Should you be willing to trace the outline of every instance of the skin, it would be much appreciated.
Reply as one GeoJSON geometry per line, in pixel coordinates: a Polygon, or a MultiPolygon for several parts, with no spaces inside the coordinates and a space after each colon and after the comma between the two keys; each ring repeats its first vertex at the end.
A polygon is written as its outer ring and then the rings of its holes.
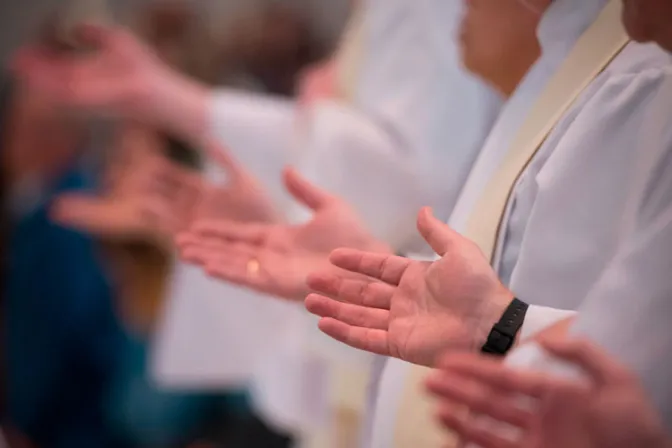
{"type": "Polygon", "coordinates": [[[633,40],[640,42],[654,42],[667,51],[672,51],[672,26],[670,26],[672,19],[672,1],[668,0],[624,0],[623,21],[627,31],[633,40]]]}
{"type": "Polygon", "coordinates": [[[635,375],[597,347],[584,340],[569,340],[564,337],[543,337],[540,342],[543,348],[556,358],[580,367],[586,380],[574,380],[526,371],[514,370],[493,359],[472,354],[453,354],[440,361],[440,368],[427,381],[428,390],[441,402],[436,417],[448,428],[462,438],[465,444],[476,444],[482,448],[602,448],[627,448],[632,447],[669,448],[672,441],[666,433],[660,418],[635,375]],[[465,418],[464,407],[473,413],[511,425],[522,431],[520,437],[513,441],[500,435],[491,425],[485,426],[479,423],[480,419],[465,418]],[[532,408],[520,406],[522,396],[532,402],[532,408]]]}
{"type": "Polygon", "coordinates": [[[329,264],[328,255],[336,247],[354,247],[381,253],[390,253],[390,248],[372,237],[349,206],[344,201],[310,184],[293,170],[286,170],[284,177],[285,185],[296,200],[313,212],[313,216],[308,222],[298,225],[279,223],[264,223],[244,224],[230,220],[202,220],[195,223],[189,232],[183,233],[178,240],[182,256],[186,261],[202,266],[211,276],[290,300],[301,301],[309,292],[306,282],[307,275],[318,267],[332,272],[341,270],[329,264]],[[250,261],[258,267],[258,272],[249,272],[250,261]]]}
{"type": "Polygon", "coordinates": [[[11,184],[18,182],[28,175],[36,175],[48,181],[59,175],[67,166],[76,153],[77,144],[81,135],[80,127],[74,117],[62,113],[57,105],[24,84],[19,84],[15,90],[11,100],[9,120],[5,143],[7,149],[2,155],[6,179],[11,184]]]}
{"type": "Polygon", "coordinates": [[[445,351],[473,351],[482,345],[490,330],[513,298],[513,294],[501,284],[486,258],[477,246],[435,218],[429,209],[424,209],[418,217],[418,229],[427,242],[441,258],[434,262],[424,262],[387,254],[379,254],[343,249],[333,252],[330,261],[337,267],[363,278],[350,278],[344,274],[329,272],[317,272],[308,277],[308,285],[317,293],[306,297],[306,306],[309,311],[321,317],[319,325],[321,330],[330,336],[350,346],[382,355],[397,357],[406,361],[432,367],[438,355],[445,351]]]}
{"type": "Polygon", "coordinates": [[[462,60],[466,68],[489,83],[505,96],[511,95],[525,74],[542,53],[536,35],[536,30],[543,13],[550,3],[550,0],[469,0],[464,2],[466,10],[461,23],[459,38],[462,60]]]}

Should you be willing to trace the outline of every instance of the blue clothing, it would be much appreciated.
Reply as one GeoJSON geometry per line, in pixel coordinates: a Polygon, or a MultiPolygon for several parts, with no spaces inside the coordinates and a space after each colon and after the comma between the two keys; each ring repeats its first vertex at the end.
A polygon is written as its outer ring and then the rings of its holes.
{"type": "Polygon", "coordinates": [[[77,166],[67,174],[35,209],[19,219],[10,234],[6,295],[7,305],[5,319],[8,365],[8,410],[10,420],[42,448],[172,447],[197,435],[204,422],[223,407],[247,412],[245,400],[237,401],[234,396],[161,391],[147,376],[147,343],[126,333],[115,315],[115,289],[106,275],[104,260],[94,240],[84,234],[61,227],[50,221],[48,214],[49,199],[66,191],[91,189],[94,185],[85,177],[86,169],[77,166]]]}
{"type": "MultiPolygon", "coordinates": [[[[115,446],[105,427],[104,406],[105,395],[124,343],[123,334],[115,315],[113,291],[102,267],[96,243],[86,235],[60,227],[49,220],[46,202],[15,223],[10,235],[7,273],[5,322],[8,364],[7,380],[9,419],[40,446],[52,448],[80,448],[115,446]]],[[[80,170],[76,169],[64,176],[51,193],[52,197],[67,190],[89,188],[90,184],[80,170]]]]}

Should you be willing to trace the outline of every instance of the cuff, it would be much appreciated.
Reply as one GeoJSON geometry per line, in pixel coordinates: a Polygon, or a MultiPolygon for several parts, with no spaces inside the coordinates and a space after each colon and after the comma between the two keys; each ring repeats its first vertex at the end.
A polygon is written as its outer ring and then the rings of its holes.
{"type": "Polygon", "coordinates": [[[523,341],[532,337],[541,331],[557,323],[573,316],[577,314],[576,311],[561,310],[547,307],[530,305],[526,313],[524,322],[520,332],[520,340],[523,341]]]}

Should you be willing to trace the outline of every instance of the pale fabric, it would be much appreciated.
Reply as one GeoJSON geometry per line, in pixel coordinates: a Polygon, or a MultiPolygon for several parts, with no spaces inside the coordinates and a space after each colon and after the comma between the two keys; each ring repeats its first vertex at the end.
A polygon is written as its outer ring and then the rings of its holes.
{"type": "MultiPolygon", "coordinates": [[[[626,223],[639,215],[624,198],[636,187],[636,168],[645,152],[669,145],[672,141],[659,131],[660,122],[654,125],[645,119],[652,110],[660,120],[672,120],[672,104],[662,93],[672,81],[670,73],[670,57],[654,46],[630,44],[590,86],[571,110],[563,117],[517,183],[507,210],[494,265],[502,278],[519,297],[532,303],[570,310],[577,307],[597,281],[608,262],[620,246],[620,237],[626,223]],[[640,145],[642,136],[646,136],[650,148],[640,145]]],[[[463,231],[471,211],[499,164],[522,121],[545,84],[581,34],[597,16],[606,2],[598,0],[556,0],[545,15],[539,33],[545,54],[527,77],[504,111],[477,161],[449,223],[459,231],[463,231]]],[[[378,448],[394,446],[393,438],[396,414],[400,403],[400,392],[410,370],[408,364],[395,360],[389,360],[381,379],[370,446],[378,448]]],[[[649,178],[654,178],[657,173],[648,171],[649,178]]]]}
{"type": "MultiPolygon", "coordinates": [[[[659,411],[668,432],[672,432],[672,366],[669,361],[669,355],[672,351],[672,337],[669,331],[669,322],[672,317],[672,283],[669,278],[669,268],[672,264],[672,145],[661,151],[657,141],[661,136],[672,140],[672,133],[664,115],[655,115],[650,118],[659,124],[659,132],[642,138],[640,147],[645,150],[648,144],[652,144],[649,156],[640,163],[639,186],[629,200],[633,210],[639,210],[638,219],[630,221],[623,233],[621,249],[615,256],[576,314],[576,320],[570,331],[570,337],[586,338],[601,347],[617,360],[631,369],[639,378],[652,402],[659,411]]],[[[562,376],[576,376],[576,370],[544,353],[536,344],[526,344],[510,353],[505,362],[513,368],[553,373],[562,376]]],[[[554,309],[542,309],[550,327],[554,309]]],[[[659,95],[672,99],[672,87],[659,95]]],[[[556,322],[563,319],[556,309],[556,322]]]]}
{"type": "Polygon", "coordinates": [[[577,42],[575,47],[570,53],[546,86],[511,144],[509,152],[502,161],[502,165],[494,175],[481,198],[472,211],[464,236],[476,243],[491,260],[503,220],[503,214],[517,180],[558,122],[575,103],[578,98],[603,70],[622,50],[630,40],[621,21],[623,6],[621,0],[612,0],[604,9],[598,18],[577,42]]]}
{"type": "Polygon", "coordinates": [[[533,337],[533,336],[559,322],[573,317],[576,315],[576,311],[568,310],[564,310],[547,307],[531,305],[527,310],[524,322],[519,333],[519,340],[524,341],[533,337]]]}
{"type": "MultiPolygon", "coordinates": [[[[277,335],[287,333],[291,325],[287,315],[298,314],[301,305],[285,302],[217,281],[206,276],[201,269],[181,263],[177,263],[172,277],[172,281],[154,341],[151,368],[154,379],[165,387],[185,389],[239,388],[248,385],[252,374],[258,369],[261,354],[273,350],[277,335]]],[[[219,166],[207,160],[206,167],[206,176],[214,184],[226,183],[226,175],[219,166]]],[[[271,184],[267,182],[266,187],[271,188],[271,184]]]]}

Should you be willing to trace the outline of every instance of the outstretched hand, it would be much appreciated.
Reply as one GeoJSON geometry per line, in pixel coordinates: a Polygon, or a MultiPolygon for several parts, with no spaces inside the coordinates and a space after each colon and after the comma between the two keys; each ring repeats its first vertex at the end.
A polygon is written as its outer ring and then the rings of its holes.
{"type": "Polygon", "coordinates": [[[85,56],[60,53],[40,43],[25,46],[14,56],[12,65],[15,73],[32,88],[67,107],[118,116],[156,125],[169,129],[174,133],[192,136],[198,134],[204,126],[207,103],[205,90],[168,68],[153,51],[124,29],[99,25],[88,24],[77,27],[76,34],[81,43],[96,50],[85,56]]]}
{"type": "Polygon", "coordinates": [[[205,220],[195,223],[191,230],[180,236],[178,241],[184,260],[203,266],[208,274],[217,278],[291,300],[302,300],[308,292],[305,277],[318,266],[329,270],[328,255],[334,248],[344,246],[379,251],[388,251],[387,246],[372,237],[350,207],[342,200],[312,185],[291,169],[287,169],[284,175],[285,186],[295,199],[313,211],[313,218],[304,224],[294,225],[279,223],[245,223],[229,220],[205,220]]]}
{"type": "Polygon", "coordinates": [[[437,415],[445,426],[457,433],[468,444],[472,443],[484,448],[600,448],[604,447],[617,448],[644,447],[669,448],[671,440],[666,437],[661,421],[635,376],[599,348],[586,341],[558,339],[542,340],[542,346],[555,357],[580,367],[587,376],[587,381],[572,380],[551,375],[510,369],[499,361],[472,354],[450,354],[440,364],[440,369],[428,379],[429,390],[443,402],[437,415]],[[469,419],[462,410],[466,407],[472,412],[510,425],[522,431],[520,439],[513,441],[499,434],[493,426],[483,426],[479,420],[469,419]],[[530,398],[535,406],[521,406],[522,397],[530,398]]]}
{"type": "Polygon", "coordinates": [[[137,139],[132,139],[115,154],[115,161],[126,160],[109,166],[110,188],[99,195],[89,195],[70,193],[63,195],[56,200],[52,208],[52,217],[62,225],[90,233],[100,238],[111,240],[148,240],[172,246],[177,233],[188,229],[194,220],[205,219],[234,219],[243,222],[274,222],[279,219],[274,207],[267,195],[252,176],[228,156],[225,150],[212,141],[205,144],[205,153],[227,173],[227,182],[222,185],[213,185],[204,180],[199,173],[180,166],[166,158],[160,153],[159,148],[144,148],[137,139]]]}
{"type": "Polygon", "coordinates": [[[396,357],[417,364],[432,366],[437,355],[447,349],[475,349],[484,342],[491,327],[499,318],[512,299],[512,295],[501,283],[478,247],[436,219],[429,209],[424,209],[418,217],[418,228],[423,237],[442,258],[434,262],[424,262],[396,256],[341,249],[334,252],[330,259],[334,266],[366,277],[359,279],[332,272],[318,272],[309,277],[308,286],[321,294],[310,294],[305,301],[308,310],[322,318],[319,324],[321,330],[330,336],[352,347],[383,355],[396,357]]]}
{"type": "Polygon", "coordinates": [[[91,234],[98,238],[122,242],[149,241],[164,246],[171,246],[173,235],[187,225],[193,210],[193,204],[197,202],[202,190],[201,180],[198,175],[176,165],[158,154],[146,154],[139,158],[135,158],[135,163],[121,170],[110,190],[98,195],[78,193],[66,193],[57,198],[51,208],[52,219],[61,225],[91,234]]]}

